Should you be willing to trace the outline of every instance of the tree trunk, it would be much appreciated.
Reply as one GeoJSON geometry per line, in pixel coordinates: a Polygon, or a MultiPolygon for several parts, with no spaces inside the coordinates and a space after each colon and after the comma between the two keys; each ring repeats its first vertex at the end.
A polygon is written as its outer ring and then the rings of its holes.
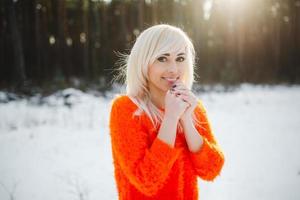
{"type": "Polygon", "coordinates": [[[144,22],[144,2],[145,4],[144,0],[140,0],[138,6],[138,26],[140,31],[143,30],[144,22]]]}
{"type": "Polygon", "coordinates": [[[82,38],[83,50],[83,66],[84,74],[85,78],[89,78],[90,73],[89,66],[89,42],[91,39],[91,35],[89,32],[89,8],[90,8],[89,4],[90,4],[89,0],[81,0],[82,6],[83,17],[82,18],[83,28],[83,32],[81,37],[85,36],[85,40],[82,38]]]}
{"type": "Polygon", "coordinates": [[[16,82],[18,86],[22,86],[23,85],[26,78],[25,71],[24,57],[23,50],[22,40],[20,32],[18,28],[18,25],[13,0],[6,0],[6,6],[8,10],[8,24],[11,35],[13,50],[13,60],[14,58],[13,64],[14,72],[13,74],[14,82],[16,82]]]}

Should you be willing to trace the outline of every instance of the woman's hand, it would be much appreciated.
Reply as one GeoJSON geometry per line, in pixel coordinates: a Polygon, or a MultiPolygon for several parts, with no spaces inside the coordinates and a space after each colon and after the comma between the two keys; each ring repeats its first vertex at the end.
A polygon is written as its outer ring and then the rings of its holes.
{"type": "Polygon", "coordinates": [[[166,95],[165,98],[165,116],[172,118],[174,118],[177,120],[179,120],[188,107],[189,105],[189,104],[181,99],[179,94],[177,97],[174,91],[168,90],[166,95]]]}
{"type": "Polygon", "coordinates": [[[186,109],[180,117],[180,121],[185,122],[186,120],[190,120],[192,119],[192,115],[198,103],[197,98],[181,81],[176,81],[174,85],[175,87],[172,88],[171,91],[173,93],[184,102],[188,103],[188,105],[186,109]]]}

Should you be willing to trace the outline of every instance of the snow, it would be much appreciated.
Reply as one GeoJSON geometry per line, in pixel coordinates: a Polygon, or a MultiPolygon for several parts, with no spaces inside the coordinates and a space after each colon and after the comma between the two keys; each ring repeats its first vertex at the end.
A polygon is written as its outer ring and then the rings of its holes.
{"type": "MultiPolygon", "coordinates": [[[[117,195],[113,173],[113,165],[108,127],[108,121],[111,100],[118,90],[106,93],[106,97],[83,92],[70,88],[41,99],[38,95],[29,99],[8,97],[14,95],[0,92],[0,200],[13,198],[19,200],[62,200],[77,199],[92,200],[96,199],[107,200],[117,199],[117,195]]],[[[224,152],[226,161],[221,174],[212,182],[206,182],[199,179],[200,199],[211,200],[236,200],[240,199],[249,200],[279,200],[283,199],[292,200],[300,199],[300,108],[300,86],[287,86],[283,85],[271,86],[242,84],[237,88],[224,92],[221,86],[214,90],[207,88],[205,92],[200,92],[196,94],[203,101],[216,138],[224,152]]]]}

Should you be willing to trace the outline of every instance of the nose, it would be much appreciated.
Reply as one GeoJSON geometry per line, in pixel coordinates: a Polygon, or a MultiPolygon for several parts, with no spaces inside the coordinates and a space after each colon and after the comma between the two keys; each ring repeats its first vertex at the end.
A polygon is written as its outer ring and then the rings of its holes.
{"type": "Polygon", "coordinates": [[[168,67],[168,72],[171,73],[177,73],[178,71],[177,63],[175,62],[170,62],[169,66],[168,67]]]}

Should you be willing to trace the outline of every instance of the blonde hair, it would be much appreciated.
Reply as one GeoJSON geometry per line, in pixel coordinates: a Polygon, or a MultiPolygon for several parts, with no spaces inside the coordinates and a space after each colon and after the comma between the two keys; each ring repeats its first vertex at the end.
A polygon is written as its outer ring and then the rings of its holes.
{"type": "MultiPolygon", "coordinates": [[[[163,112],[158,109],[150,100],[150,94],[147,83],[148,77],[148,68],[155,60],[158,56],[165,53],[176,52],[184,47],[186,51],[187,68],[184,73],[183,82],[188,89],[191,89],[194,81],[195,50],[189,37],[180,28],[165,24],[158,24],[160,25],[155,25],[143,31],[137,38],[133,46],[129,55],[123,55],[122,58],[123,65],[121,65],[121,73],[126,73],[126,94],[138,107],[137,111],[133,114],[137,115],[141,115],[144,111],[156,128],[161,122],[163,118],[163,112]]],[[[193,124],[199,123],[194,114],[193,115],[193,124]]],[[[178,123],[178,129],[182,131],[181,123],[178,123]]]]}

